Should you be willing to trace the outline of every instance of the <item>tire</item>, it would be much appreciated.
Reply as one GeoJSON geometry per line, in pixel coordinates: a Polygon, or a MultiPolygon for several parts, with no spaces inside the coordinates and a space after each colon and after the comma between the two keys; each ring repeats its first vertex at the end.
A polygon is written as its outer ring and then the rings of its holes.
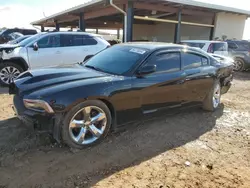
{"type": "Polygon", "coordinates": [[[245,63],[243,59],[239,58],[235,58],[234,65],[234,71],[239,72],[240,72],[244,71],[245,67],[245,63]]]}
{"type": "Polygon", "coordinates": [[[90,147],[103,141],[110,131],[112,119],[110,111],[108,107],[102,102],[98,100],[90,100],[81,103],[72,108],[66,115],[63,121],[62,127],[61,129],[62,141],[71,148],[82,149],[90,147]],[[100,117],[102,120],[92,123],[92,119],[93,119],[99,116],[96,114],[101,114],[100,117]],[[89,116],[85,117],[85,114],[89,114],[89,116]],[[95,128],[99,128],[97,132],[95,128]],[[97,133],[94,136],[93,132],[97,133]],[[72,123],[76,121],[79,123],[72,123]],[[91,140],[91,134],[93,138],[91,140]]]}
{"type": "Polygon", "coordinates": [[[0,84],[4,86],[8,86],[16,77],[24,71],[22,67],[15,63],[11,62],[7,62],[3,63],[0,63],[0,84]],[[5,77],[8,76],[10,77],[5,77]],[[10,74],[11,73],[13,74],[10,74]]]}
{"type": "Polygon", "coordinates": [[[219,81],[217,79],[214,83],[213,87],[210,91],[206,97],[203,102],[203,108],[204,110],[213,112],[214,111],[217,109],[218,109],[220,103],[221,95],[221,85],[219,81]],[[216,104],[215,106],[215,101],[213,100],[216,100],[216,104]],[[215,98],[215,94],[217,94],[216,96],[215,98]]]}

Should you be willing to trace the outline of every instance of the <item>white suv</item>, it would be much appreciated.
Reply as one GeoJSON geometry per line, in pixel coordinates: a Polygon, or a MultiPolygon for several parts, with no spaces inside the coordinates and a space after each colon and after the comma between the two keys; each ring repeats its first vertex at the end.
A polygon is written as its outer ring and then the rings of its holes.
{"type": "Polygon", "coordinates": [[[228,55],[228,46],[227,42],[219,41],[200,40],[185,40],[180,42],[182,43],[180,44],[186,45],[192,47],[196,47],[201,49],[209,53],[221,55],[226,56],[228,55]]]}
{"type": "Polygon", "coordinates": [[[17,45],[10,46],[6,46],[6,48],[1,48],[0,52],[2,55],[0,63],[0,83],[4,85],[9,85],[20,73],[25,71],[29,69],[35,69],[40,68],[74,64],[79,62],[83,62],[86,57],[90,57],[103,50],[111,45],[99,35],[86,33],[82,32],[50,32],[48,33],[40,33],[29,38],[23,41],[17,45]]]}

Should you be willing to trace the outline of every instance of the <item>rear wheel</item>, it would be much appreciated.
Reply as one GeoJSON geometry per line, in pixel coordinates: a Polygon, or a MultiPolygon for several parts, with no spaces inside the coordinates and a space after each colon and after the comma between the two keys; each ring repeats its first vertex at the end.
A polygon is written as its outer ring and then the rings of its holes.
{"type": "Polygon", "coordinates": [[[243,60],[239,58],[235,58],[234,65],[234,70],[238,72],[240,72],[244,70],[244,64],[245,64],[243,60]]]}
{"type": "Polygon", "coordinates": [[[23,69],[18,65],[14,63],[10,62],[5,62],[7,63],[1,63],[0,66],[0,84],[7,86],[8,85],[14,81],[23,71],[23,69]]]}
{"type": "Polygon", "coordinates": [[[102,102],[97,100],[90,101],[86,101],[76,106],[69,111],[64,120],[62,130],[62,136],[63,142],[67,144],[68,146],[73,148],[82,149],[91,146],[100,142],[106,137],[110,130],[111,124],[111,115],[110,111],[106,105],[102,102]]]}
{"type": "Polygon", "coordinates": [[[203,102],[203,109],[207,111],[215,111],[219,106],[221,98],[221,86],[219,81],[215,81],[213,88],[212,88],[206,97],[203,102]]]}

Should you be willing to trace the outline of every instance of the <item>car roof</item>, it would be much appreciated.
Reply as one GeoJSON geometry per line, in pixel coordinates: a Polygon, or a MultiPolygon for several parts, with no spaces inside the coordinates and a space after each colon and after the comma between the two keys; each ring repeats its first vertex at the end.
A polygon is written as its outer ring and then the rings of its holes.
{"type": "Polygon", "coordinates": [[[74,35],[72,34],[77,35],[87,35],[95,37],[93,36],[98,37],[102,36],[100,35],[91,33],[75,31],[54,31],[52,32],[42,32],[48,34],[48,35],[53,34],[51,35],[58,34],[71,34],[74,35]]]}
{"type": "Polygon", "coordinates": [[[240,44],[240,43],[245,44],[246,43],[250,43],[249,41],[245,40],[228,40],[225,42],[234,42],[240,44]]]}
{"type": "Polygon", "coordinates": [[[203,40],[184,40],[180,42],[186,42],[199,43],[225,43],[225,41],[217,41],[203,40]]]}
{"type": "Polygon", "coordinates": [[[155,50],[164,48],[168,48],[169,46],[169,48],[173,47],[171,48],[178,47],[183,48],[184,46],[182,45],[170,43],[156,42],[130,42],[126,43],[123,43],[118,45],[125,46],[129,46],[133,47],[142,48],[150,50],[155,50]]]}

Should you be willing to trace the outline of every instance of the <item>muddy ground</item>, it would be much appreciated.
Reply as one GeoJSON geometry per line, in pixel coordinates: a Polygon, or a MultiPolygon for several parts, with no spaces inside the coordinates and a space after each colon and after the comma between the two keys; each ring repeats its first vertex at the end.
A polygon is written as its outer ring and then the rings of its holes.
{"type": "Polygon", "coordinates": [[[170,116],[161,117],[130,128],[126,131],[110,135],[103,143],[95,147],[81,151],[71,150],[64,146],[59,145],[53,142],[48,134],[35,132],[21,124],[14,116],[11,107],[12,98],[6,94],[4,89],[0,89],[0,127],[0,188],[7,187],[35,187],[39,188],[52,187],[98,187],[102,188],[111,187],[125,187],[185,188],[215,188],[219,187],[226,188],[250,188],[250,182],[250,72],[237,74],[231,91],[222,97],[222,104],[219,110],[213,113],[206,113],[199,109],[195,109],[170,116]]]}

